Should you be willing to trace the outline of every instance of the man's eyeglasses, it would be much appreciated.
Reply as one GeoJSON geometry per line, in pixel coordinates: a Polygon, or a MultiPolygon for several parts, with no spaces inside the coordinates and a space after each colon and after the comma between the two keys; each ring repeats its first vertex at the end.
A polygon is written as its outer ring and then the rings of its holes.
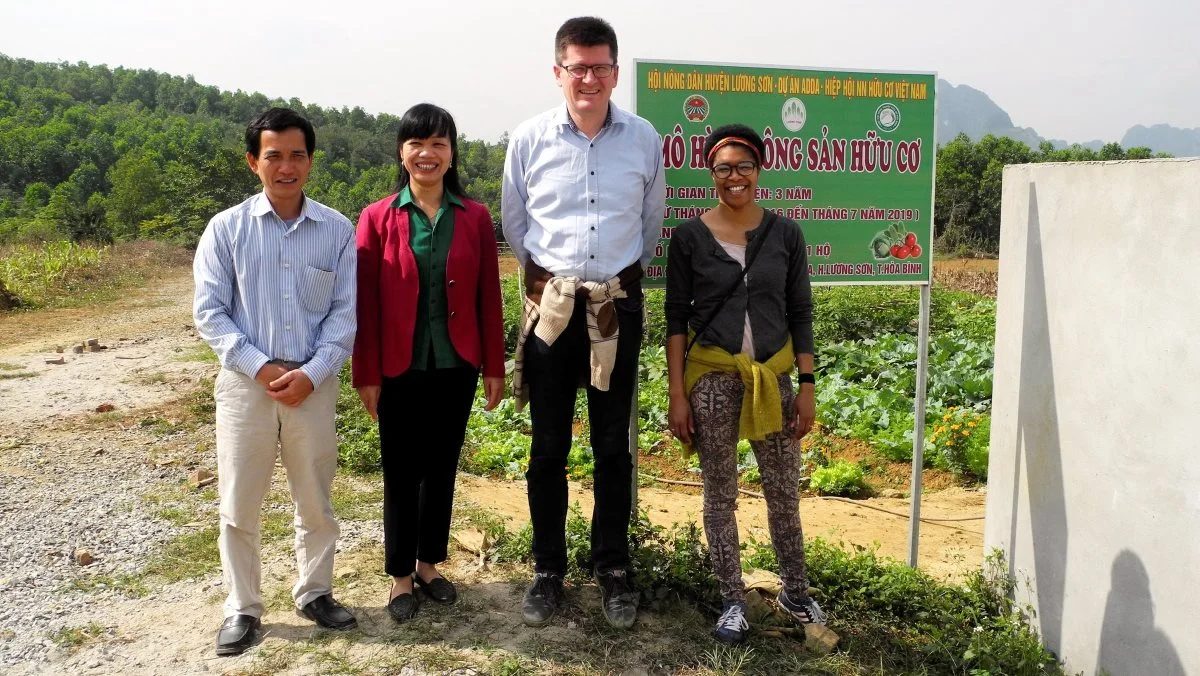
{"type": "Polygon", "coordinates": [[[578,79],[583,79],[590,70],[597,79],[601,79],[611,76],[617,67],[611,64],[587,65],[577,64],[569,66],[559,65],[573,78],[578,79]]]}
{"type": "Polygon", "coordinates": [[[715,177],[723,179],[730,177],[735,168],[738,174],[742,176],[750,176],[755,172],[758,166],[754,161],[747,160],[737,163],[736,165],[722,164],[716,165],[712,167],[711,172],[715,177]]]}

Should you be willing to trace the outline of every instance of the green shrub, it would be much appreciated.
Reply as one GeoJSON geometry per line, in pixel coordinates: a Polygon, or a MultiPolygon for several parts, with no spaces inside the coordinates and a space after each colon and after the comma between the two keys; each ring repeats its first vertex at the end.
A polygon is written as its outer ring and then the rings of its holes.
{"type": "Polygon", "coordinates": [[[9,247],[0,254],[0,283],[24,304],[36,307],[43,305],[50,294],[63,285],[65,281],[82,270],[99,267],[110,251],[107,247],[78,245],[66,240],[61,240],[32,245],[20,245],[9,247]]]}
{"type": "MultiPolygon", "coordinates": [[[[819,349],[830,343],[876,338],[885,334],[916,334],[919,324],[920,296],[918,288],[905,286],[834,286],[815,288],[813,292],[813,313],[814,337],[819,349]]],[[[989,340],[994,331],[995,302],[973,294],[935,287],[932,291],[930,314],[931,332],[936,333],[964,328],[963,321],[972,329],[972,337],[989,340]]]]}
{"type": "MultiPolygon", "coordinates": [[[[1013,584],[1006,576],[1000,555],[990,556],[987,566],[972,573],[964,586],[944,584],[918,569],[878,556],[876,550],[857,547],[850,551],[817,538],[806,542],[806,563],[810,585],[819,589],[822,606],[830,614],[832,627],[842,638],[842,649],[884,673],[946,673],[979,676],[990,674],[1064,674],[1012,601],[1013,584]]],[[[772,548],[752,541],[744,549],[743,560],[749,565],[779,572],[772,548]]]]}
{"type": "Polygon", "coordinates": [[[335,416],[335,426],[339,442],[338,451],[338,464],[351,472],[362,473],[376,472],[380,470],[380,457],[378,427],[366,412],[362,405],[356,390],[351,385],[350,365],[349,360],[339,374],[340,387],[335,416]]]}
{"type": "Polygon", "coordinates": [[[503,313],[505,336],[506,354],[511,358],[515,352],[519,333],[524,296],[519,279],[515,273],[501,277],[501,287],[503,302],[503,313]]]}
{"type": "MultiPolygon", "coordinates": [[[[810,585],[816,587],[833,629],[842,637],[842,648],[856,663],[869,667],[870,673],[989,674],[1031,674],[1060,676],[1064,673],[1010,600],[1015,589],[998,554],[988,558],[988,566],[972,573],[964,585],[946,584],[904,564],[878,556],[875,549],[854,548],[852,552],[818,538],[806,542],[806,563],[810,585]]],[[[642,511],[630,528],[632,569],[645,606],[655,607],[679,599],[711,608],[719,608],[719,594],[707,552],[697,524],[654,526],[642,511]]],[[[569,556],[567,577],[578,584],[590,581],[590,525],[576,504],[570,510],[566,531],[569,556]]],[[[520,531],[496,538],[493,559],[501,562],[528,563],[531,557],[532,529],[527,523],[520,531]]],[[[773,546],[750,537],[742,547],[744,567],[780,572],[773,546]]]]}
{"type": "Polygon", "coordinates": [[[495,552],[493,558],[498,562],[526,563],[532,561],[532,546],[533,532],[531,522],[526,522],[522,528],[515,533],[505,533],[498,539],[494,540],[495,552]]]}
{"type": "Polygon", "coordinates": [[[827,466],[819,468],[813,471],[810,479],[812,487],[824,495],[847,496],[853,497],[865,493],[866,489],[862,467],[858,464],[842,460],[838,460],[827,466]]]}
{"type": "Polygon", "coordinates": [[[665,289],[646,289],[645,296],[646,314],[643,335],[643,347],[665,347],[666,341],[666,332],[664,306],[665,298],[665,289]]]}
{"type": "MultiPolygon", "coordinates": [[[[696,602],[719,606],[716,582],[699,526],[693,523],[665,528],[651,523],[646,512],[641,511],[630,527],[630,556],[636,584],[645,604],[655,607],[665,600],[683,598],[696,602]]],[[[568,558],[567,578],[578,584],[590,581],[593,576],[591,557],[591,524],[581,511],[579,504],[575,503],[569,509],[566,530],[568,558]]],[[[500,562],[528,563],[532,560],[532,527],[528,523],[516,533],[504,536],[496,543],[494,559],[500,562]]]]}

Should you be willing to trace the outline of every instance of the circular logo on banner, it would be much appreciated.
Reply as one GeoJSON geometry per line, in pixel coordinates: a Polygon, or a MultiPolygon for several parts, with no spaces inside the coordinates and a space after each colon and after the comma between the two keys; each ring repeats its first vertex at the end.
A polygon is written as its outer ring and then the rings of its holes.
{"type": "Polygon", "coordinates": [[[686,119],[693,122],[702,122],[708,117],[710,109],[709,103],[703,95],[693,94],[686,99],[683,107],[686,119]]]}
{"type": "Polygon", "coordinates": [[[806,108],[803,102],[797,98],[789,98],[784,102],[781,113],[782,121],[785,127],[788,131],[795,132],[801,130],[805,124],[807,116],[806,108]]]}
{"type": "Polygon", "coordinates": [[[887,132],[891,132],[895,130],[899,127],[901,119],[899,109],[893,104],[889,102],[880,105],[877,109],[875,115],[875,122],[880,131],[887,132]]]}

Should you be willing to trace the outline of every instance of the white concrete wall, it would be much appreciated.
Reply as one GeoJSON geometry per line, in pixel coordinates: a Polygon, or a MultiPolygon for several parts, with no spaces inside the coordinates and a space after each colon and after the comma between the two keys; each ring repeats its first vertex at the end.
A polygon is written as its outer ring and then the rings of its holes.
{"type": "Polygon", "coordinates": [[[985,546],[1005,550],[1011,570],[1022,587],[1018,597],[1037,608],[1036,622],[1048,646],[1065,660],[1069,673],[1160,676],[1200,672],[1200,159],[1015,166],[1004,171],[997,334],[985,546]]]}

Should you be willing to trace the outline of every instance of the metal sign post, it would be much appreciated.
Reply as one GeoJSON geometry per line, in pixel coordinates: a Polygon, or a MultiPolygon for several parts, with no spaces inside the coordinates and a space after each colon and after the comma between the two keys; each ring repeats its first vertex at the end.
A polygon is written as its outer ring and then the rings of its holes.
{"type": "Polygon", "coordinates": [[[930,324],[931,284],[920,285],[920,310],[914,420],[913,453],[910,501],[911,505],[908,564],[912,567],[917,567],[922,490],[922,479],[928,357],[928,343],[930,324]]]}

